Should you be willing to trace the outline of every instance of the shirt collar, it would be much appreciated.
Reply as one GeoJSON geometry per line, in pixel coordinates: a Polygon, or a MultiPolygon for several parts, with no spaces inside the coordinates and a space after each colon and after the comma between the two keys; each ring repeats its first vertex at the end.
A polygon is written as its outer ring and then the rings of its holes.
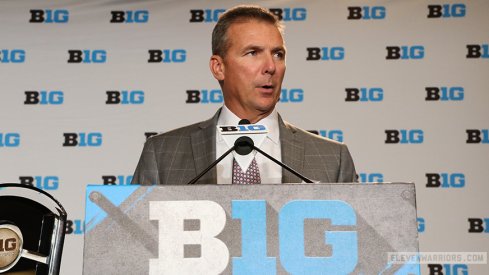
{"type": "MultiPolygon", "coordinates": [[[[257,124],[261,124],[266,126],[269,131],[266,137],[276,144],[280,143],[279,142],[279,131],[278,114],[275,108],[267,117],[266,117],[257,122],[257,124]]],[[[218,125],[238,125],[241,119],[237,116],[230,110],[224,105],[223,106],[221,112],[218,119],[218,125]]],[[[218,141],[222,141],[222,135],[218,135],[218,141]]]]}

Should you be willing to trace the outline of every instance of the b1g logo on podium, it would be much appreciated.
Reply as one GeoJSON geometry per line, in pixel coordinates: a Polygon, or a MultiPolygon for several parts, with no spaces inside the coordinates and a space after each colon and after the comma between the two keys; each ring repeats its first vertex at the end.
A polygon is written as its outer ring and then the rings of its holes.
{"type": "MultiPolygon", "coordinates": [[[[149,274],[218,274],[224,271],[228,265],[230,253],[227,245],[217,237],[226,226],[226,212],[219,204],[213,201],[201,200],[203,201],[149,201],[149,219],[158,221],[159,232],[158,258],[149,260],[149,274]],[[189,248],[197,248],[201,252],[191,257],[185,257],[189,248]],[[191,221],[199,223],[194,228],[185,230],[185,224],[191,221]]],[[[323,242],[332,247],[332,257],[309,257],[305,255],[305,239],[304,226],[306,219],[329,219],[332,225],[352,227],[357,224],[355,211],[352,206],[343,201],[335,200],[292,200],[282,206],[278,214],[278,241],[279,253],[281,266],[290,274],[322,274],[326,270],[333,270],[338,274],[347,274],[354,270],[358,262],[357,231],[325,231],[323,242]]],[[[277,257],[269,257],[267,249],[267,202],[263,200],[232,200],[231,205],[232,218],[241,222],[241,257],[232,257],[232,274],[277,274],[277,257]]]]}

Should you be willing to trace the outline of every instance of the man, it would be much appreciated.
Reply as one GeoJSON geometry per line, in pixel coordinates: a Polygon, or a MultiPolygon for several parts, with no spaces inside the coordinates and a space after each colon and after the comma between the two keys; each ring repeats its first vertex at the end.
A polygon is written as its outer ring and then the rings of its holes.
{"type": "MultiPolygon", "coordinates": [[[[226,11],[220,18],[213,31],[212,38],[212,55],[210,59],[210,69],[214,77],[219,81],[224,97],[224,105],[211,119],[152,137],[146,142],[133,179],[133,183],[144,184],[185,184],[206,168],[229,148],[217,131],[217,125],[237,125],[241,119],[247,119],[252,123],[257,123],[268,126],[269,132],[260,148],[310,179],[323,182],[356,182],[356,175],[354,165],[346,145],[307,132],[283,121],[275,109],[279,98],[286,67],[285,61],[286,51],[282,35],[283,27],[274,15],[262,8],[254,6],[239,6],[226,11]]],[[[260,154],[255,154],[253,160],[246,166],[240,167],[231,153],[217,165],[217,169],[213,169],[197,182],[204,184],[216,183],[220,184],[241,183],[242,178],[247,183],[301,183],[300,179],[260,154]]],[[[242,157],[234,154],[235,159],[242,157]]]]}

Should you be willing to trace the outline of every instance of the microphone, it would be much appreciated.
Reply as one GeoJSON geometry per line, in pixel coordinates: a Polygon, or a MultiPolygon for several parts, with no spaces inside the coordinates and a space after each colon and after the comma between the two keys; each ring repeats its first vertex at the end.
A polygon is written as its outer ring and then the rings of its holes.
{"type": "MultiPolygon", "coordinates": [[[[234,144],[235,150],[239,155],[247,155],[252,152],[254,144],[253,140],[250,138],[246,136],[242,136],[237,139],[234,144]]],[[[247,119],[241,119],[238,124],[240,125],[244,125],[251,124],[249,120],[247,119]]]]}
{"type": "MultiPolygon", "coordinates": [[[[204,175],[211,169],[215,166],[223,159],[233,151],[240,155],[246,155],[250,154],[254,150],[255,150],[293,174],[301,179],[307,183],[313,183],[313,181],[291,168],[282,162],[277,160],[260,149],[254,145],[253,139],[248,136],[239,136],[234,142],[233,146],[221,156],[212,163],[205,169],[187,184],[194,184],[204,175]]],[[[239,131],[233,126],[220,126],[221,134],[225,131],[239,131]]],[[[265,126],[261,125],[256,126],[261,126],[257,133],[265,134],[268,132],[265,126]]],[[[250,121],[246,119],[239,120],[239,125],[249,125],[250,121]]],[[[256,139],[261,143],[262,139],[256,139]]],[[[262,135],[262,138],[266,137],[262,135]]]]}
{"type": "MultiPolygon", "coordinates": [[[[236,140],[233,146],[221,156],[212,163],[205,169],[189,182],[186,184],[194,184],[204,175],[211,169],[217,165],[223,159],[233,151],[236,150],[237,153],[241,155],[246,155],[250,153],[253,149],[254,148],[250,147],[248,142],[242,142],[241,140],[237,144],[236,140]]],[[[251,124],[249,123],[251,122],[247,119],[242,119],[239,121],[239,125],[251,124]]],[[[224,126],[220,128],[226,128],[226,129],[230,126],[224,126]]],[[[234,125],[230,127],[234,128],[234,125]]]]}
{"type": "Polygon", "coordinates": [[[255,150],[274,162],[301,179],[305,182],[308,183],[313,183],[313,181],[301,174],[285,164],[283,162],[279,161],[270,155],[266,153],[254,145],[254,143],[252,139],[246,136],[242,136],[237,139],[234,146],[236,148],[236,152],[241,155],[245,155],[250,153],[253,150],[255,150]],[[239,149],[240,151],[237,150],[239,149]]]}

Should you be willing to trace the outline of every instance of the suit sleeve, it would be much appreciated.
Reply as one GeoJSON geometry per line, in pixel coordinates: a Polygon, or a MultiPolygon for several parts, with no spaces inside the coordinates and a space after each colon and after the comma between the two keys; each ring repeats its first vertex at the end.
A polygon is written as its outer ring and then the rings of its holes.
{"type": "Polygon", "coordinates": [[[152,137],[146,141],[134,175],[131,184],[152,185],[159,184],[159,173],[157,167],[154,144],[152,137]]]}
{"type": "Polygon", "coordinates": [[[342,144],[341,148],[340,157],[341,158],[340,163],[338,181],[336,182],[346,182],[344,183],[358,182],[358,180],[355,169],[354,163],[351,156],[349,151],[346,145],[342,144]]]}

